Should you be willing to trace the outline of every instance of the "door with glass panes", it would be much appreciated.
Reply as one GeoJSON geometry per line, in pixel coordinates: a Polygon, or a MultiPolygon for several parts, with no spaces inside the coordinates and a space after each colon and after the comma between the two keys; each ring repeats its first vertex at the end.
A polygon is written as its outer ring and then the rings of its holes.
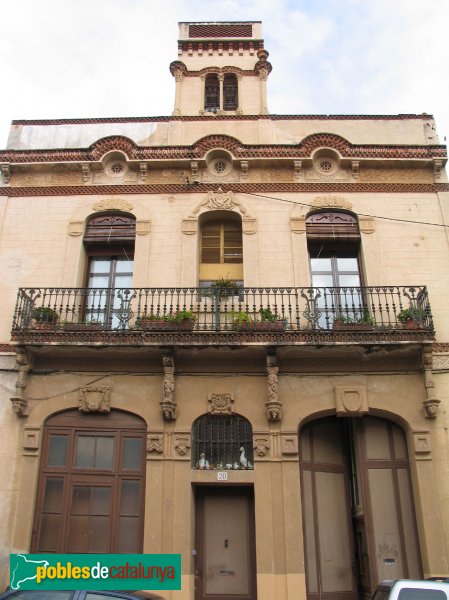
{"type": "Polygon", "coordinates": [[[68,410],[49,418],[44,428],[43,445],[33,532],[32,553],[137,553],[142,551],[145,479],[146,424],[140,417],[119,411],[112,411],[107,414],[84,414],[77,410],[68,410]]]}
{"type": "Polygon", "coordinates": [[[132,285],[133,269],[133,260],[132,255],[126,254],[122,255],[110,256],[105,255],[89,256],[87,283],[88,291],[85,312],[85,317],[88,322],[97,321],[114,329],[126,327],[130,317],[130,304],[131,296],[130,289],[132,285]]]}

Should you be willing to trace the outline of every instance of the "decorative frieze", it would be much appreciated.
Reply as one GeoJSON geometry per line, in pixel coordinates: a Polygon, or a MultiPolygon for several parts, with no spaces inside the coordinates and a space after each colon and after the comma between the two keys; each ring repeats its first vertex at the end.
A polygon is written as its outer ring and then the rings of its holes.
{"type": "Polygon", "coordinates": [[[112,388],[109,386],[88,386],[83,386],[80,390],[79,409],[82,412],[109,413],[111,409],[111,396],[112,388]]]}
{"type": "Polygon", "coordinates": [[[214,414],[234,414],[234,395],[231,393],[209,393],[208,398],[208,412],[214,414]]]}
{"type": "Polygon", "coordinates": [[[321,196],[316,198],[309,203],[312,208],[339,208],[345,210],[352,210],[352,205],[349,201],[344,198],[339,196],[330,195],[328,196],[321,196]]]}
{"type": "Polygon", "coordinates": [[[444,372],[449,371],[449,354],[433,354],[432,370],[435,372],[440,372],[438,371],[444,372]]]}
{"type": "Polygon", "coordinates": [[[241,205],[240,201],[235,198],[232,191],[225,192],[220,188],[218,188],[217,192],[209,191],[206,198],[205,198],[197,205],[188,218],[193,220],[203,207],[204,208],[210,210],[233,210],[237,208],[242,215],[249,216],[246,209],[241,205]]]}

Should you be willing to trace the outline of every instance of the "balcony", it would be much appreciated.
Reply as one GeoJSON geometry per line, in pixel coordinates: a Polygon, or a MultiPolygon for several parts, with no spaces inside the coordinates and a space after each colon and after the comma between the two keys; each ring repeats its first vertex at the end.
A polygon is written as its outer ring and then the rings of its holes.
{"type": "Polygon", "coordinates": [[[429,343],[434,340],[434,329],[427,291],[424,286],[387,286],[348,288],[215,288],[19,288],[12,329],[12,340],[24,345],[103,346],[237,346],[260,345],[293,346],[306,345],[429,343]]]}

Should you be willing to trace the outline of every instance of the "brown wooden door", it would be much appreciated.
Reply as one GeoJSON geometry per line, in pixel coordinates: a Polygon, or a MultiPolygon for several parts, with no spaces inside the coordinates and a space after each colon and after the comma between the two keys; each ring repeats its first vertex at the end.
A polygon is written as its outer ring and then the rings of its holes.
{"type": "Polygon", "coordinates": [[[381,579],[422,578],[422,571],[409,471],[405,435],[398,425],[382,419],[365,417],[356,419],[330,418],[309,423],[300,431],[301,465],[301,481],[307,596],[309,600],[346,600],[370,598],[374,587],[381,579]]]}
{"type": "Polygon", "coordinates": [[[197,488],[196,493],[196,555],[195,559],[196,581],[196,600],[224,600],[230,598],[234,600],[256,600],[254,518],[252,488],[242,487],[231,488],[197,488]]]}

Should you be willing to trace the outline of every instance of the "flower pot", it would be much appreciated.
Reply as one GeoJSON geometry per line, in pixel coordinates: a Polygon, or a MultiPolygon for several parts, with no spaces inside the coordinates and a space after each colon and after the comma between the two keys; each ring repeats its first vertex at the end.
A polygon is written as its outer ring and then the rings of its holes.
{"type": "Polygon", "coordinates": [[[360,331],[372,331],[374,327],[372,324],[366,323],[346,323],[342,321],[336,320],[333,324],[333,329],[343,331],[353,330],[360,331]]]}
{"type": "Polygon", "coordinates": [[[177,324],[173,321],[169,321],[162,319],[141,319],[136,326],[137,329],[150,330],[172,330],[176,329],[177,324]]]}
{"type": "Polygon", "coordinates": [[[422,323],[419,321],[415,321],[417,320],[409,319],[411,320],[407,320],[404,324],[404,328],[408,330],[417,330],[422,329],[422,323]]]}
{"type": "Polygon", "coordinates": [[[194,320],[192,319],[183,319],[183,320],[177,323],[176,324],[177,329],[183,331],[192,331],[194,327],[194,320]]]}

